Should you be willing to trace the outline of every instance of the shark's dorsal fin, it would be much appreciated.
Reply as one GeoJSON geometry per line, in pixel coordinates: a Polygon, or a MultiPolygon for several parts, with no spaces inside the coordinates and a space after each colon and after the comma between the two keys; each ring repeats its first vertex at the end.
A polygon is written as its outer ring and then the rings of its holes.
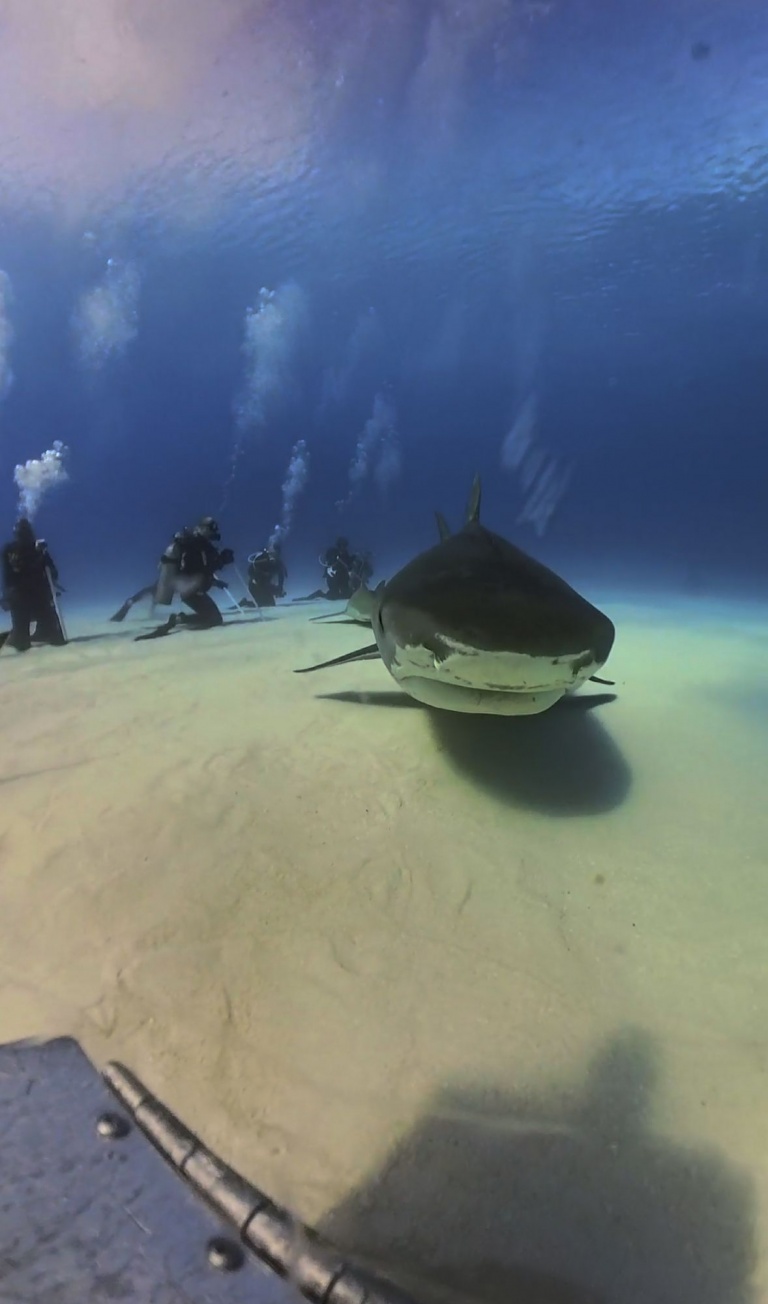
{"type": "Polygon", "coordinates": [[[481,482],[480,475],[476,474],[471,489],[467,504],[465,524],[467,525],[479,523],[480,519],[481,493],[481,482]]]}
{"type": "Polygon", "coordinates": [[[441,512],[437,511],[436,510],[435,515],[440,541],[442,542],[449,538],[451,534],[450,528],[445,518],[441,512]]]}

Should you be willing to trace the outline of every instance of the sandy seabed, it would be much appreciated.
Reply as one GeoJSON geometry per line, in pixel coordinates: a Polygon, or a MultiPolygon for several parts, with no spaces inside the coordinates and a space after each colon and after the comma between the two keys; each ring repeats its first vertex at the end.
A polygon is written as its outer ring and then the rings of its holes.
{"type": "Polygon", "coordinates": [[[506,720],[431,712],[404,700],[380,663],[365,663],[297,677],[290,670],[370,642],[369,630],[308,623],[321,607],[287,607],[220,630],[134,644],[141,621],[112,625],[69,612],[70,646],[0,656],[0,1041],[70,1032],[99,1064],[119,1058],[230,1163],[355,1255],[385,1270],[424,1299],[537,1304],[758,1304],[768,1293],[768,608],[605,600],[619,632],[608,672],[617,688],[593,686],[540,717],[506,720]]]}

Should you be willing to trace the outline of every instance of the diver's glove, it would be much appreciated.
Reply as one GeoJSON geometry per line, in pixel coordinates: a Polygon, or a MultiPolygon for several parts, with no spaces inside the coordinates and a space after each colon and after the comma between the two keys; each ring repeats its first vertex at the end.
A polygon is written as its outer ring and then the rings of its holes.
{"type": "Polygon", "coordinates": [[[226,548],[219,552],[219,565],[222,566],[228,565],[233,563],[235,559],[235,555],[232,549],[226,548]]]}

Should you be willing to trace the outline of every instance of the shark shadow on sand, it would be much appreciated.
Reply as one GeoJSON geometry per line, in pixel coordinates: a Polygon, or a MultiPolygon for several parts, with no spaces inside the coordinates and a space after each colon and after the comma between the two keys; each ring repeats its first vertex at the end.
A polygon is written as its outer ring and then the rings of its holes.
{"type": "Polygon", "coordinates": [[[430,711],[430,722],[435,738],[456,772],[467,778],[501,802],[557,816],[572,816],[596,814],[618,808],[628,796],[632,780],[631,769],[617,744],[601,723],[594,709],[614,700],[610,693],[566,697],[544,714],[513,719],[493,716],[459,716],[449,712],[430,711]]]}
{"type": "MultiPolygon", "coordinates": [[[[439,751],[444,754],[455,771],[499,801],[516,808],[526,808],[557,816],[595,814],[616,808],[626,799],[631,787],[631,769],[616,743],[602,726],[594,710],[615,701],[614,694],[593,692],[566,696],[546,713],[515,718],[460,713],[424,708],[439,751]]],[[[366,706],[419,709],[420,704],[400,691],[365,692],[345,691],[320,695],[323,700],[366,706]]]]}

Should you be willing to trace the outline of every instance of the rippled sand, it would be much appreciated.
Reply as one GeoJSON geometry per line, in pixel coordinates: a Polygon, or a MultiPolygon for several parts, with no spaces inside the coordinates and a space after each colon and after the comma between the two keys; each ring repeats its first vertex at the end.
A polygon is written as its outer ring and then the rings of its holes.
{"type": "Polygon", "coordinates": [[[404,700],[380,664],[366,663],[297,678],[290,670],[369,642],[367,630],[309,624],[307,607],[279,609],[262,621],[135,645],[137,620],[118,627],[69,616],[70,647],[0,656],[0,982],[0,1039],[71,1031],[98,1062],[121,1058],[211,1146],[303,1217],[429,1298],[630,1304],[737,1304],[768,1299],[768,611],[690,602],[676,606],[605,603],[620,631],[609,668],[616,690],[596,686],[541,717],[509,721],[431,713],[404,700]]]}

